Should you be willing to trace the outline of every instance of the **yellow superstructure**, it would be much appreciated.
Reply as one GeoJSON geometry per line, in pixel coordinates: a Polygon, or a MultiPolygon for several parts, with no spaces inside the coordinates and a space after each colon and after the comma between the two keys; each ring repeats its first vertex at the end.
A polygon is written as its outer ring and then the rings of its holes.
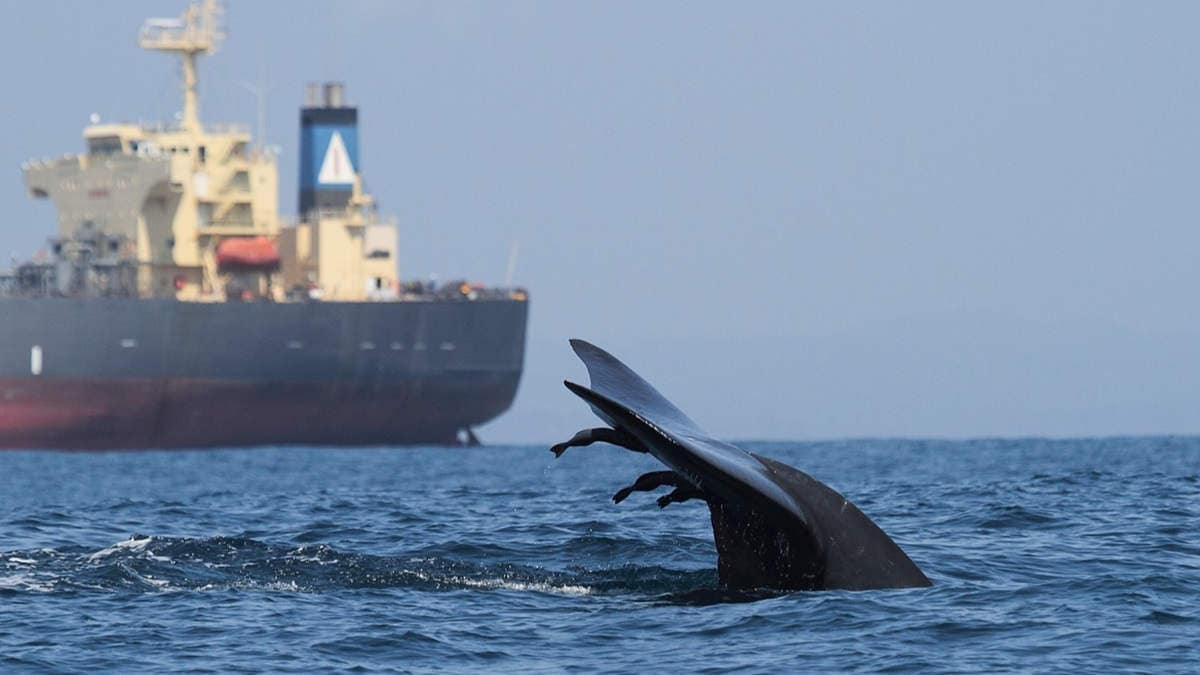
{"type": "Polygon", "coordinates": [[[372,197],[362,192],[360,180],[356,178],[349,204],[345,209],[311,211],[306,220],[280,230],[279,237],[282,282],[288,289],[307,288],[313,298],[328,300],[392,299],[397,297],[396,258],[397,237],[395,224],[376,219],[372,197]]]}
{"type": "Polygon", "coordinates": [[[24,164],[25,184],[33,197],[53,199],[58,211],[58,242],[86,242],[103,247],[101,253],[135,265],[138,297],[171,297],[185,301],[222,301],[233,297],[283,300],[290,296],[342,301],[396,298],[396,225],[376,220],[372,199],[361,191],[361,180],[355,177],[353,197],[345,208],[300,214],[305,222],[284,224],[278,215],[278,175],[275,153],[254,145],[249,130],[236,126],[205,126],[200,122],[196,89],[196,62],[199,55],[215,52],[223,36],[219,24],[222,13],[218,0],[191,3],[181,18],[147,20],[138,38],[142,48],[179,54],[183,65],[183,108],[175,125],[101,124],[96,118],[84,131],[86,153],[24,164]],[[224,269],[217,253],[224,241],[239,238],[266,238],[278,248],[279,264],[261,269],[224,269]]]}

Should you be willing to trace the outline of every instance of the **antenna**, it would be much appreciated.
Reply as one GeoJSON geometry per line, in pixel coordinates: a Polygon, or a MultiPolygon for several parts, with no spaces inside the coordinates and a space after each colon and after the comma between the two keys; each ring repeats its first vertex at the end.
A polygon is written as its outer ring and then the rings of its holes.
{"type": "Polygon", "coordinates": [[[234,81],[235,84],[245,89],[256,97],[257,107],[257,128],[256,132],[259,148],[268,148],[266,130],[267,94],[270,89],[267,79],[267,68],[265,56],[260,49],[259,56],[258,78],[255,83],[243,81],[234,81]]]}
{"type": "Polygon", "coordinates": [[[196,90],[196,59],[198,55],[215,53],[224,37],[220,21],[224,13],[220,0],[193,0],[179,19],[163,18],[148,19],[143,25],[139,34],[139,46],[145,49],[180,54],[183,66],[184,102],[181,125],[186,130],[197,132],[201,130],[198,114],[198,106],[196,90]]]}
{"type": "Polygon", "coordinates": [[[517,261],[519,252],[519,243],[513,242],[511,246],[508,261],[506,275],[505,287],[512,287],[514,275],[516,270],[517,261]]]}
{"type": "Polygon", "coordinates": [[[256,131],[259,147],[267,147],[266,130],[266,96],[269,88],[260,70],[260,76],[259,81],[255,84],[243,81],[234,81],[235,84],[245,89],[255,96],[257,104],[257,131],[256,131]]]}

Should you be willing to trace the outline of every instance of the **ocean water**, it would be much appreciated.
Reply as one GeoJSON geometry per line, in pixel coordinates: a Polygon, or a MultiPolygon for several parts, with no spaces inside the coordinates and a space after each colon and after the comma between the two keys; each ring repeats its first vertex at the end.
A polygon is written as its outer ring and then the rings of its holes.
{"type": "Polygon", "coordinates": [[[617,506],[610,494],[655,464],[646,457],[605,446],[570,450],[557,462],[545,447],[317,449],[313,448],[113,453],[0,452],[0,671],[322,670],[481,671],[962,671],[1125,669],[1159,673],[1200,669],[1200,438],[1120,438],[1097,440],[867,441],[741,444],[805,470],[843,492],[887,531],[935,582],[932,588],[864,592],[730,593],[718,587],[707,509],[697,502],[657,509],[652,495],[639,493],[617,506]]]}

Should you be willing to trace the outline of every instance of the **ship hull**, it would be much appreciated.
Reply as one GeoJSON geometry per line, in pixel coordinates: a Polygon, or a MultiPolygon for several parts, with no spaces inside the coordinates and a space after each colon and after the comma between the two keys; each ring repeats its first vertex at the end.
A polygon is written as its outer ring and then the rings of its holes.
{"type": "Polygon", "coordinates": [[[0,300],[0,447],[81,449],[164,448],[298,444],[343,445],[452,444],[462,432],[502,414],[514,399],[523,364],[527,303],[512,301],[431,301],[375,303],[279,303],[211,304],[126,300],[0,300]]]}

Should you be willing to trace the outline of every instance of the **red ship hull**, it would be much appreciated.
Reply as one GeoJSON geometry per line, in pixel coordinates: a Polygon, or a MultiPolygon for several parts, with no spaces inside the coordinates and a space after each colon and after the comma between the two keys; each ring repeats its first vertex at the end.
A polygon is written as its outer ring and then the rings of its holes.
{"type": "Polygon", "coordinates": [[[343,385],[285,383],[261,384],[190,380],[53,381],[24,379],[0,381],[0,448],[102,449],[206,447],[276,444],[354,445],[457,443],[465,422],[490,419],[506,409],[515,393],[515,380],[481,375],[469,383],[425,382],[368,390],[343,385]]]}

